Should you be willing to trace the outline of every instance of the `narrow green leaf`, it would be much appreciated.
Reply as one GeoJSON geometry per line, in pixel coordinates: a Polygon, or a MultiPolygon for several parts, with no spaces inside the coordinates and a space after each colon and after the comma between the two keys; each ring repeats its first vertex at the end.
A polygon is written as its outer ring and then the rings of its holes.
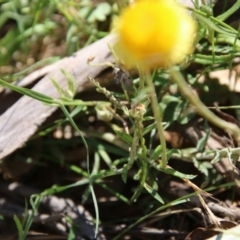
{"type": "Polygon", "coordinates": [[[72,75],[68,72],[63,69],[61,69],[62,73],[64,74],[67,79],[68,83],[68,95],[69,93],[71,98],[72,96],[72,99],[75,95],[76,93],[76,82],[72,75]]]}
{"type": "Polygon", "coordinates": [[[121,174],[124,183],[128,182],[127,181],[127,178],[128,166],[126,163],[123,167],[122,174],[122,176],[121,174]]]}
{"type": "Polygon", "coordinates": [[[220,155],[217,151],[215,157],[211,160],[211,164],[214,164],[220,161],[221,160],[220,155]]]}
{"type": "Polygon", "coordinates": [[[146,183],[145,182],[144,187],[148,192],[149,193],[150,193],[153,198],[154,198],[162,204],[164,204],[164,202],[160,195],[157,193],[157,191],[146,183]]]}
{"type": "Polygon", "coordinates": [[[158,145],[155,149],[152,155],[151,156],[151,160],[155,160],[158,159],[162,151],[162,146],[160,145],[158,145]]]}
{"type": "Polygon", "coordinates": [[[237,2],[233,4],[231,8],[230,8],[222,14],[217,17],[219,20],[223,21],[225,20],[240,8],[240,0],[237,0],[237,2]]]}
{"type": "Polygon", "coordinates": [[[130,201],[132,202],[130,203],[135,202],[136,202],[137,198],[139,197],[143,190],[143,187],[140,183],[139,185],[136,190],[135,190],[133,195],[130,201]]]}
{"type": "Polygon", "coordinates": [[[97,174],[99,172],[100,164],[100,156],[98,152],[95,152],[94,155],[94,161],[92,169],[91,175],[97,174]]]}
{"type": "Polygon", "coordinates": [[[77,237],[74,231],[74,228],[72,224],[71,225],[68,235],[68,240],[73,240],[77,239],[77,237]]]}
{"type": "Polygon", "coordinates": [[[53,104],[55,103],[54,99],[48,96],[43,94],[30,89],[25,88],[16,86],[8,83],[0,79],[0,84],[3,86],[8,88],[21,94],[26,95],[32,98],[40,101],[47,104],[53,104]]]}
{"type": "Polygon", "coordinates": [[[111,170],[112,165],[112,161],[109,155],[106,151],[107,150],[101,149],[99,149],[98,152],[101,157],[111,170]]]}
{"type": "Polygon", "coordinates": [[[65,94],[64,90],[63,90],[55,79],[51,78],[50,78],[52,83],[53,83],[54,86],[57,90],[61,96],[64,96],[65,94]]]}
{"type": "Polygon", "coordinates": [[[156,128],[156,123],[155,122],[151,124],[144,128],[143,132],[143,136],[150,132],[151,131],[156,128]]]}
{"type": "Polygon", "coordinates": [[[15,214],[13,218],[14,220],[18,230],[18,239],[20,240],[24,240],[23,229],[22,225],[19,219],[15,214]]]}
{"type": "Polygon", "coordinates": [[[102,21],[106,20],[107,15],[109,15],[111,11],[111,7],[109,3],[104,2],[99,4],[98,5],[90,15],[87,20],[92,23],[93,22],[98,21],[102,21]]]}
{"type": "Polygon", "coordinates": [[[94,205],[95,212],[96,216],[96,220],[95,233],[95,238],[96,238],[99,231],[99,212],[98,205],[96,197],[92,184],[90,182],[90,187],[89,185],[91,192],[94,205]]]}
{"type": "Polygon", "coordinates": [[[82,204],[85,204],[88,199],[91,192],[89,185],[88,185],[84,191],[82,195],[82,204]]]}
{"type": "Polygon", "coordinates": [[[181,100],[180,101],[179,97],[171,95],[166,95],[168,96],[165,96],[162,100],[159,105],[161,109],[162,112],[164,112],[169,104],[173,102],[178,102],[178,104],[181,100]]]}
{"type": "Polygon", "coordinates": [[[176,149],[170,149],[169,151],[168,149],[166,156],[167,156],[167,160],[169,160],[171,158],[172,154],[177,153],[178,153],[180,152],[176,149]]]}
{"type": "Polygon", "coordinates": [[[124,132],[116,130],[114,130],[119,137],[125,142],[130,145],[132,145],[132,142],[133,140],[132,136],[124,132]]]}
{"type": "Polygon", "coordinates": [[[167,174],[174,175],[172,176],[178,177],[182,179],[192,179],[196,177],[196,175],[193,175],[185,174],[171,168],[166,168],[165,170],[161,170],[167,174]]]}
{"type": "Polygon", "coordinates": [[[205,136],[198,141],[197,145],[196,149],[197,147],[197,151],[201,152],[203,151],[205,147],[210,134],[210,129],[208,124],[206,120],[204,123],[204,131],[206,134],[205,136]]]}
{"type": "Polygon", "coordinates": [[[193,163],[195,167],[207,177],[208,177],[208,169],[203,163],[205,162],[199,161],[198,162],[196,158],[193,158],[193,163]]]}

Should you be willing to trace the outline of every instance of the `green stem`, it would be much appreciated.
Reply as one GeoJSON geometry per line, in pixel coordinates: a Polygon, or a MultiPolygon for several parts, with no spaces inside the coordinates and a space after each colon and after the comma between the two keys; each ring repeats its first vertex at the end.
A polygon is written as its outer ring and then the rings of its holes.
{"type": "Polygon", "coordinates": [[[131,147],[130,154],[130,159],[127,165],[127,170],[131,169],[132,166],[136,158],[137,147],[138,145],[139,140],[138,136],[137,131],[134,131],[134,135],[131,147]]]}
{"type": "MultiPolygon", "coordinates": [[[[238,35],[237,37],[229,36],[221,34],[217,34],[219,35],[216,38],[216,43],[226,43],[231,45],[234,46],[234,50],[239,51],[240,49],[240,41],[237,39],[238,35]]],[[[239,54],[239,52],[235,53],[238,54],[239,54]]]]}
{"type": "Polygon", "coordinates": [[[234,123],[227,122],[218,117],[205,106],[198,97],[192,90],[186,82],[181,73],[177,71],[172,68],[170,68],[170,72],[172,77],[172,80],[178,85],[179,89],[184,96],[188,99],[190,103],[196,107],[200,115],[216,126],[222,129],[226,132],[232,134],[235,139],[237,142],[238,146],[240,146],[240,130],[237,125],[233,124],[234,123]]]}
{"type": "Polygon", "coordinates": [[[142,165],[142,173],[141,182],[141,186],[144,187],[145,182],[147,175],[147,160],[146,162],[147,154],[147,149],[145,144],[145,140],[143,134],[144,127],[142,123],[143,122],[143,118],[141,115],[141,119],[139,119],[137,123],[139,136],[140,144],[142,150],[140,158],[142,165]]]}
{"type": "Polygon", "coordinates": [[[203,12],[200,10],[192,8],[187,8],[189,9],[193,12],[198,14],[204,17],[208,18],[213,21],[215,22],[226,29],[230,30],[231,32],[236,34],[238,33],[237,30],[233,28],[229,25],[223,22],[223,21],[216,17],[206,15],[208,14],[204,12],[203,12]]]}
{"type": "Polygon", "coordinates": [[[164,135],[164,130],[162,126],[162,115],[158,105],[158,100],[156,96],[156,92],[155,89],[151,76],[149,72],[147,72],[146,74],[145,72],[147,86],[148,86],[151,102],[153,113],[155,120],[158,133],[162,148],[162,151],[161,168],[165,169],[167,165],[166,148],[166,143],[164,135]]]}
{"type": "Polygon", "coordinates": [[[134,194],[131,199],[131,202],[135,202],[137,198],[138,198],[142,191],[142,190],[144,187],[147,176],[147,160],[146,162],[147,156],[147,149],[145,144],[145,140],[143,136],[143,128],[144,128],[142,123],[143,119],[143,116],[139,116],[139,117],[136,121],[136,128],[137,126],[136,132],[137,132],[140,143],[141,149],[141,153],[139,156],[142,166],[141,167],[141,175],[140,184],[136,191],[135,190],[134,194]]]}

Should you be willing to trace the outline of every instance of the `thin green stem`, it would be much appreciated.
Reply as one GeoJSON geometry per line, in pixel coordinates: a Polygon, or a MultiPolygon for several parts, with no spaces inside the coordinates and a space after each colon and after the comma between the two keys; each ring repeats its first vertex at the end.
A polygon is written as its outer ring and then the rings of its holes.
{"type": "Polygon", "coordinates": [[[166,148],[166,143],[164,135],[164,130],[162,126],[162,115],[158,105],[158,100],[156,96],[156,92],[155,89],[151,76],[149,72],[147,72],[145,76],[146,76],[146,82],[148,87],[150,99],[151,99],[151,104],[155,120],[158,133],[162,148],[162,153],[161,168],[165,169],[167,165],[166,148]]]}
{"type": "Polygon", "coordinates": [[[147,149],[145,144],[145,140],[143,134],[143,130],[144,128],[142,123],[143,119],[143,115],[140,115],[138,119],[136,121],[136,125],[137,129],[136,130],[140,143],[141,149],[141,153],[139,156],[139,158],[141,162],[141,174],[140,185],[134,193],[133,197],[131,198],[131,202],[134,202],[138,198],[141,193],[145,183],[147,176],[147,149]]]}
{"type": "Polygon", "coordinates": [[[200,10],[192,8],[187,8],[189,9],[193,12],[202,16],[210,19],[217,23],[221,26],[225,28],[226,29],[230,30],[231,32],[236,34],[238,33],[236,29],[233,28],[229,25],[225,23],[221,20],[218,18],[211,16],[210,17],[207,13],[203,12],[200,10]]]}
{"type": "Polygon", "coordinates": [[[147,149],[145,143],[145,139],[143,135],[144,126],[143,126],[142,122],[143,120],[141,116],[141,119],[138,120],[138,128],[140,144],[142,150],[140,158],[142,165],[142,173],[141,182],[141,186],[144,187],[145,182],[147,175],[147,160],[146,162],[147,154],[147,149]]]}
{"type": "Polygon", "coordinates": [[[173,81],[178,84],[179,89],[184,96],[188,99],[190,103],[194,105],[197,109],[200,115],[201,115],[210,122],[216,126],[222,129],[226,132],[232,134],[235,139],[237,142],[238,146],[240,146],[240,130],[237,125],[233,124],[234,123],[227,122],[218,117],[205,106],[198,97],[192,90],[186,82],[185,80],[179,71],[177,71],[172,68],[171,67],[170,71],[172,78],[173,81]]]}
{"type": "Polygon", "coordinates": [[[141,91],[145,89],[145,81],[146,75],[144,71],[140,70],[139,71],[140,79],[139,86],[138,90],[141,91]]]}
{"type": "Polygon", "coordinates": [[[141,218],[140,218],[135,222],[133,223],[123,230],[122,230],[120,234],[116,236],[113,240],[115,240],[122,239],[122,238],[126,232],[127,232],[131,229],[152,216],[153,216],[163,210],[172,206],[178,205],[186,202],[189,201],[188,198],[190,196],[195,196],[196,194],[196,192],[195,192],[193,193],[192,193],[180,198],[166,204],[162,206],[147,214],[141,218]]]}
{"type": "Polygon", "coordinates": [[[132,166],[136,158],[136,157],[137,148],[139,141],[138,135],[136,131],[134,131],[134,135],[131,147],[130,154],[130,159],[127,165],[127,170],[131,169],[132,166]]]}

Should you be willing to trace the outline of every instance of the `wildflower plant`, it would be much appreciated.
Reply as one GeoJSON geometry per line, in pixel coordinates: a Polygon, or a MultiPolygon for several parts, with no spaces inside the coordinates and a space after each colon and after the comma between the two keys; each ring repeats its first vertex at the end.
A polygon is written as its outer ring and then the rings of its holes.
{"type": "Polygon", "coordinates": [[[161,145],[161,168],[164,169],[167,167],[167,156],[165,139],[163,133],[162,121],[163,117],[159,106],[156,91],[151,76],[151,70],[156,69],[167,69],[171,75],[171,79],[177,84],[180,91],[190,102],[197,107],[199,113],[212,123],[230,133],[234,136],[239,144],[239,131],[236,125],[223,121],[210,112],[192,91],[178,70],[178,65],[187,61],[187,59],[193,51],[198,38],[197,23],[186,9],[173,0],[142,0],[135,1],[123,10],[116,25],[116,29],[117,39],[113,48],[118,60],[127,68],[135,68],[139,70],[140,78],[139,91],[146,91],[151,100],[152,108],[161,145]]]}
{"type": "Polygon", "coordinates": [[[192,17],[179,5],[175,1],[169,0],[155,0],[143,1],[137,1],[123,10],[116,26],[117,39],[113,48],[115,53],[121,62],[128,68],[137,68],[140,74],[140,78],[139,91],[143,91],[147,86],[147,91],[151,100],[152,107],[157,127],[159,137],[162,147],[161,165],[164,170],[167,166],[166,149],[165,139],[163,134],[162,119],[154,86],[151,77],[151,70],[158,67],[163,68],[168,68],[183,61],[187,55],[191,53],[193,49],[193,45],[196,34],[196,24],[192,17]]]}
{"type": "MultiPolygon", "coordinates": [[[[236,125],[222,120],[210,111],[193,92],[178,69],[183,68],[187,65],[197,43],[201,38],[201,33],[198,29],[197,19],[201,19],[201,16],[195,14],[195,20],[185,8],[173,0],[142,0],[138,1],[134,1],[122,10],[115,27],[116,39],[113,48],[117,61],[127,69],[137,69],[140,77],[136,93],[145,97],[138,97],[133,99],[132,108],[129,112],[134,122],[134,133],[130,150],[130,160],[123,170],[123,176],[131,167],[135,159],[140,159],[141,165],[141,169],[139,174],[140,185],[131,200],[136,200],[143,188],[152,194],[153,190],[147,183],[149,181],[147,161],[153,167],[168,174],[174,174],[179,177],[181,174],[176,172],[168,166],[168,159],[175,150],[167,150],[164,132],[162,104],[159,102],[153,79],[152,71],[158,69],[161,71],[167,71],[171,80],[176,84],[179,90],[191,104],[195,106],[199,114],[212,123],[220,128],[233,135],[237,143],[239,144],[240,131],[236,125]],[[153,115],[155,121],[154,125],[157,130],[160,144],[154,151],[152,155],[147,148],[145,142],[145,136],[143,124],[145,120],[144,116],[149,102],[150,99],[153,115]],[[159,162],[157,167],[155,161],[159,162]]],[[[212,30],[205,36],[211,41],[214,47],[213,40],[214,32],[212,30]]],[[[192,178],[193,176],[184,175],[181,179],[192,178]]],[[[160,196],[155,195],[155,198],[162,202],[160,196]]],[[[201,7],[202,14],[207,7],[201,7]]],[[[210,29],[208,25],[205,29],[210,29]]]]}

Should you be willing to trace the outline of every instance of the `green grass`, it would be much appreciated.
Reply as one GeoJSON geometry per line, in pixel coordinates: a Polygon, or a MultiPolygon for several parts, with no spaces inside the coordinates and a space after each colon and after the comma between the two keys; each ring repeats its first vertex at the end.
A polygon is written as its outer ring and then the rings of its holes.
{"type": "Polygon", "coordinates": [[[45,0],[41,1],[37,0],[29,1],[10,0],[1,3],[0,14],[0,28],[2,29],[0,42],[1,50],[0,59],[1,73],[3,78],[3,73],[13,73],[18,72],[48,57],[48,51],[53,51],[52,54],[57,54],[61,57],[72,54],[81,48],[89,44],[106,35],[109,30],[109,24],[107,23],[101,27],[98,21],[102,22],[113,13],[112,8],[109,4],[105,3],[99,4],[97,8],[94,5],[93,1],[88,0],[80,1],[72,1],[65,0],[61,1],[53,0],[45,0]]]}

